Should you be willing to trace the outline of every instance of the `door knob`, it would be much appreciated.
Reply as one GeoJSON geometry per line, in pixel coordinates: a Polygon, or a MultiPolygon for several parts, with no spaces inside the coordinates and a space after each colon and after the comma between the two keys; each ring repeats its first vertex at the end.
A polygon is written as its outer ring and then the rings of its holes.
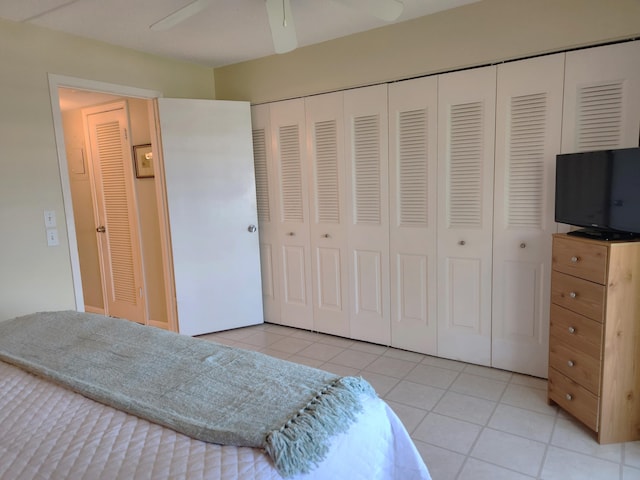
{"type": "Polygon", "coordinates": [[[251,233],[254,233],[257,229],[258,228],[254,225],[253,224],[249,225],[247,230],[251,233]]]}
{"type": "Polygon", "coordinates": [[[105,233],[106,231],[106,230],[105,226],[99,226],[96,228],[96,232],[101,233],[105,233]]]}

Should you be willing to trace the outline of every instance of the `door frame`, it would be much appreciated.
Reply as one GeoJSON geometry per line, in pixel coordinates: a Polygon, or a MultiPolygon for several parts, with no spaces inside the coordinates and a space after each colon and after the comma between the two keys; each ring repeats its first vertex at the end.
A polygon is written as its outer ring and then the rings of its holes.
{"type": "MultiPolygon", "coordinates": [[[[68,168],[61,109],[58,88],[69,88],[110,94],[125,97],[131,97],[152,100],[163,96],[163,93],[159,91],[97,81],[49,73],[48,78],[59,170],[63,200],[63,206],[66,224],[72,279],[76,309],[81,312],[85,311],[79,256],[72,199],[70,179],[68,168]]],[[[169,329],[173,331],[178,331],[172,265],[170,255],[170,241],[168,235],[168,228],[166,204],[166,191],[164,187],[164,170],[160,167],[155,173],[155,181],[158,200],[158,213],[161,227],[160,238],[163,256],[163,267],[165,275],[165,291],[167,302],[167,313],[169,329]]],[[[157,138],[155,109],[150,108],[150,121],[152,132],[152,138],[157,138]]],[[[160,157],[157,162],[161,164],[160,157]]]]}

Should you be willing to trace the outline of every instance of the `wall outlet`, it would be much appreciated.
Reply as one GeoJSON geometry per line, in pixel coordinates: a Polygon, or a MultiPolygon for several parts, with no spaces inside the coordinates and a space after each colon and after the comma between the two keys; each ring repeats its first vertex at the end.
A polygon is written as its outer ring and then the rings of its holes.
{"type": "Polygon", "coordinates": [[[59,244],[58,232],[57,229],[53,228],[54,229],[48,229],[46,230],[47,240],[47,245],[50,246],[58,246],[59,244]]]}

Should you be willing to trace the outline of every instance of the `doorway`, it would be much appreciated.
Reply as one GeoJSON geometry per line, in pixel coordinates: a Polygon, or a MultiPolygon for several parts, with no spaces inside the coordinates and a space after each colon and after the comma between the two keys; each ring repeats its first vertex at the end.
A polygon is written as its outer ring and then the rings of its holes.
{"type": "MultiPolygon", "coordinates": [[[[104,303],[105,273],[100,265],[100,255],[95,210],[95,196],[92,190],[90,157],[83,124],[82,109],[115,101],[126,101],[129,109],[131,145],[149,145],[155,137],[151,103],[153,98],[161,96],[159,92],[50,75],[50,88],[67,227],[77,311],[113,314],[104,303]]],[[[167,285],[164,278],[165,263],[163,259],[161,225],[155,178],[147,175],[138,178],[133,173],[134,166],[131,162],[137,205],[136,216],[141,234],[140,246],[143,264],[143,297],[146,312],[141,323],[176,331],[167,302],[167,285]]],[[[125,318],[132,316],[114,314],[125,318]]]]}

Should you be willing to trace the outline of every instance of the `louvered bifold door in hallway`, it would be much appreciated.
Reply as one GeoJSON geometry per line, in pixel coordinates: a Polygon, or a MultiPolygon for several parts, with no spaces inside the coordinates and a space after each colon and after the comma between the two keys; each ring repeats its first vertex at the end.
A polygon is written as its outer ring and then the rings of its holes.
{"type": "Polygon", "coordinates": [[[312,266],[312,278],[314,329],[323,332],[346,337],[350,337],[346,219],[343,91],[328,94],[309,97],[305,99],[306,120],[306,132],[309,168],[310,239],[312,266]]]}
{"type": "Polygon", "coordinates": [[[124,101],[108,106],[103,106],[82,110],[85,117],[94,186],[94,196],[96,204],[96,223],[105,300],[105,313],[111,316],[127,319],[145,324],[145,309],[143,293],[142,271],[136,201],[133,185],[133,176],[126,107],[124,101]]]}
{"type": "Polygon", "coordinates": [[[562,153],[622,148],[638,147],[640,133],[640,60],[640,42],[632,42],[574,51],[566,54],[562,140],[562,153]]]}
{"type": "Polygon", "coordinates": [[[555,156],[559,152],[562,108],[564,53],[500,65],[498,69],[496,112],[496,140],[494,198],[493,278],[492,366],[503,369],[541,377],[547,377],[551,256],[551,236],[556,230],[554,219],[555,156]]]}
{"type": "Polygon", "coordinates": [[[277,186],[271,147],[270,108],[268,104],[253,106],[251,110],[254,162],[256,185],[258,228],[260,244],[261,273],[263,302],[265,321],[272,323],[280,323],[280,288],[279,284],[280,248],[278,243],[277,200],[275,193],[277,186]]]}
{"type": "Polygon", "coordinates": [[[311,291],[311,267],[309,225],[308,190],[307,186],[308,174],[305,139],[305,112],[303,99],[297,99],[270,104],[270,122],[272,147],[274,151],[274,158],[277,198],[278,245],[281,249],[279,255],[280,264],[278,269],[281,317],[281,324],[308,329],[313,329],[313,307],[311,291]]]}
{"type": "Polygon", "coordinates": [[[438,286],[438,356],[490,366],[491,352],[491,305],[494,147],[496,67],[486,67],[442,75],[438,79],[438,286]]]}
{"type": "Polygon", "coordinates": [[[351,337],[387,345],[390,341],[389,269],[388,155],[387,84],[345,91],[344,106],[348,201],[348,240],[351,322],[351,337]]]}
{"type": "Polygon", "coordinates": [[[437,355],[436,225],[437,175],[437,76],[422,78],[389,84],[389,160],[390,238],[391,343],[395,347],[432,355],[437,355]]]}

